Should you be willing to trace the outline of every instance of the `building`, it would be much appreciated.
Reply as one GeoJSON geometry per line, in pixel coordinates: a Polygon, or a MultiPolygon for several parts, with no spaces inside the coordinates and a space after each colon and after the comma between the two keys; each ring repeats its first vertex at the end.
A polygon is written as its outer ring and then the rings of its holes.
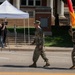
{"type": "MultiPolygon", "coordinates": [[[[66,15],[70,13],[68,13],[68,8],[66,4],[64,4],[62,0],[57,0],[57,8],[56,8],[55,4],[55,0],[8,0],[10,3],[16,7],[21,10],[29,13],[29,18],[30,16],[29,21],[29,25],[32,26],[33,26],[33,21],[34,23],[35,19],[37,19],[41,20],[42,24],[42,26],[44,29],[49,30],[52,24],[53,26],[55,23],[54,24],[55,20],[55,9],[57,9],[57,12],[59,15],[60,22],[62,22],[65,18],[66,22],[67,20],[65,16],[66,13],[66,15]]],[[[19,20],[19,23],[16,19],[15,22],[15,24],[16,22],[18,26],[22,26],[23,25],[23,21],[21,20],[19,20]]],[[[14,20],[9,20],[9,23],[12,27],[14,23],[14,20]]],[[[4,1],[6,0],[0,0],[0,4],[4,1]]],[[[75,5],[75,0],[71,0],[73,1],[73,5],[75,5]]],[[[64,24],[62,23],[60,23],[60,24],[64,24]]],[[[26,24],[27,26],[27,21],[26,24]]]]}

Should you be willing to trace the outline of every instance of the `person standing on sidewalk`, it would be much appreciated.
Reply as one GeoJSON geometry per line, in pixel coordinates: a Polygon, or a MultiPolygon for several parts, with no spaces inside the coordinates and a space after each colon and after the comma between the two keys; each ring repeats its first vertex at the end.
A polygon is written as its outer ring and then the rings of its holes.
{"type": "Polygon", "coordinates": [[[36,29],[35,34],[35,38],[33,42],[31,43],[34,44],[35,42],[36,45],[33,56],[33,64],[28,67],[37,67],[37,64],[36,64],[39,57],[41,54],[41,56],[44,60],[46,63],[43,67],[51,66],[50,65],[50,64],[46,56],[45,52],[43,48],[44,44],[44,41],[43,32],[40,26],[40,21],[38,20],[37,19],[34,23],[36,29]]]}
{"type": "Polygon", "coordinates": [[[70,28],[69,32],[70,36],[72,36],[73,48],[73,50],[71,56],[73,65],[69,68],[71,69],[75,69],[75,31],[72,30],[74,29],[70,28]]]}
{"type": "Polygon", "coordinates": [[[0,39],[1,47],[4,48],[3,39],[4,35],[4,31],[5,27],[4,25],[0,24],[0,39]]]}
{"type": "Polygon", "coordinates": [[[4,46],[6,46],[6,42],[7,32],[7,27],[6,27],[8,24],[7,18],[5,18],[2,23],[2,25],[6,26],[5,27],[4,31],[4,35],[3,40],[4,46]]]}

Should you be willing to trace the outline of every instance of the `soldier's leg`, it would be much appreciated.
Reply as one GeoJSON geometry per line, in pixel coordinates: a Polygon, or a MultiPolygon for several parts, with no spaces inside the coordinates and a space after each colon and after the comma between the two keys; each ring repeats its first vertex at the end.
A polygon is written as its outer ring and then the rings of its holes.
{"type": "Polygon", "coordinates": [[[73,66],[69,68],[71,69],[75,69],[75,46],[74,44],[73,49],[72,54],[71,54],[73,66]]]}
{"type": "Polygon", "coordinates": [[[40,51],[39,48],[36,47],[33,54],[33,62],[35,62],[36,63],[40,55],[40,51]]]}
{"type": "Polygon", "coordinates": [[[48,58],[46,56],[45,50],[42,49],[41,52],[41,56],[44,60],[46,63],[44,66],[44,67],[49,66],[50,66],[50,64],[48,58]]]}
{"type": "Polygon", "coordinates": [[[47,58],[44,50],[41,50],[41,56],[44,60],[46,62],[49,60],[47,58]]]}
{"type": "Polygon", "coordinates": [[[35,48],[33,55],[33,64],[28,67],[37,67],[37,64],[36,63],[39,57],[41,52],[40,52],[39,48],[35,48]]]}
{"type": "Polygon", "coordinates": [[[72,52],[72,60],[73,66],[75,66],[75,44],[72,52]]]}
{"type": "Polygon", "coordinates": [[[72,56],[72,60],[74,67],[75,65],[75,31],[73,31],[73,32],[72,40],[74,44],[73,47],[72,56]]]}

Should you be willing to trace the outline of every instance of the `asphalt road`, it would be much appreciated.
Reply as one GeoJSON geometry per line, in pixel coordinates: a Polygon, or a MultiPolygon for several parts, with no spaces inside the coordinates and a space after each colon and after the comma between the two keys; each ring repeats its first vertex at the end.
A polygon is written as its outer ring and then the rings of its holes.
{"type": "Polygon", "coordinates": [[[32,61],[33,51],[0,51],[0,72],[38,72],[53,73],[59,73],[57,72],[62,73],[75,73],[75,69],[68,69],[72,66],[71,55],[71,51],[64,52],[50,51],[47,52],[46,50],[46,53],[48,58],[50,62],[50,65],[52,65],[47,68],[43,68],[43,66],[45,63],[41,57],[39,59],[37,63],[38,68],[37,66],[37,68],[33,68],[27,67],[32,64],[32,61]]]}

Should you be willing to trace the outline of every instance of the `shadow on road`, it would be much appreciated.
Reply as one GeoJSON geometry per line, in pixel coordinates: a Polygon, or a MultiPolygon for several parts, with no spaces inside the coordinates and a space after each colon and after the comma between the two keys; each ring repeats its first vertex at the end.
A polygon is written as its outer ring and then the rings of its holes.
{"type": "MultiPolygon", "coordinates": [[[[0,65],[0,67],[4,67],[17,68],[34,68],[32,67],[19,65],[0,65]]],[[[64,68],[52,67],[44,67],[46,68],[39,66],[36,68],[41,68],[49,70],[72,70],[68,68],[64,68]]],[[[75,70],[75,69],[74,68],[74,70],[75,70]]]]}
{"type": "Polygon", "coordinates": [[[54,70],[72,70],[69,68],[64,68],[52,67],[47,67],[43,69],[54,70]]]}
{"type": "Polygon", "coordinates": [[[1,67],[9,67],[12,68],[10,67],[15,68],[28,68],[28,66],[24,66],[16,65],[4,65],[0,66],[1,67]]]}

